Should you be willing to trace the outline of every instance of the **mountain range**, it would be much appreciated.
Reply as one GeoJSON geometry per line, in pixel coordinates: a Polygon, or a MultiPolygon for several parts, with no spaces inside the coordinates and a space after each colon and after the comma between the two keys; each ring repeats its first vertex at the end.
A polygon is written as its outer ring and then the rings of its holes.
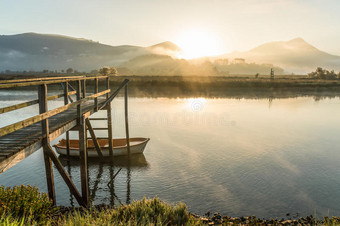
{"type": "Polygon", "coordinates": [[[296,38],[286,42],[281,41],[277,42],[272,42],[261,45],[255,48],[245,52],[235,52],[221,56],[227,58],[242,58],[249,62],[264,63],[268,63],[276,65],[284,69],[285,71],[297,73],[305,73],[315,69],[319,66],[331,69],[340,70],[340,56],[332,55],[322,51],[316,48],[305,41],[301,38],[296,38]]]}
{"type": "MultiPolygon", "coordinates": [[[[51,35],[32,33],[26,33],[14,35],[0,35],[0,72],[7,70],[17,71],[42,70],[46,69],[51,70],[64,70],[70,67],[80,71],[89,71],[105,66],[115,66],[132,74],[136,71],[140,71],[140,73],[149,74],[150,70],[154,70],[154,73],[162,73],[165,71],[171,71],[171,74],[186,74],[191,72],[196,75],[203,68],[194,66],[199,60],[186,60],[174,58],[182,51],[179,47],[170,42],[165,42],[147,47],[134,46],[130,45],[112,46],[103,44],[86,39],[82,39],[59,35],[51,35]]],[[[234,52],[216,57],[212,57],[201,59],[201,63],[208,60],[212,63],[219,59],[228,59],[229,64],[234,64],[234,66],[228,68],[235,68],[235,58],[244,59],[243,63],[254,63],[264,65],[270,67],[274,65],[284,69],[286,73],[307,73],[319,66],[324,67],[329,69],[340,70],[340,56],[332,55],[317,49],[300,38],[298,38],[285,42],[272,42],[264,44],[245,52],[234,52]]],[[[217,68],[213,65],[209,68],[206,63],[203,69],[210,73],[216,73],[211,68],[217,68]]],[[[248,73],[255,73],[258,71],[251,71],[248,73]]],[[[232,70],[227,73],[235,73],[232,70]]]]}

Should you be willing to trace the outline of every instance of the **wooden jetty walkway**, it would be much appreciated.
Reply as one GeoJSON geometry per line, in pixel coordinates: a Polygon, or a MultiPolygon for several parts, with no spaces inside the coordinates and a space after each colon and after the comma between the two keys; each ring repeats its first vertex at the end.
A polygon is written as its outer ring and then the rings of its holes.
{"type": "Polygon", "coordinates": [[[103,156],[95,134],[95,130],[108,130],[109,148],[111,158],[113,153],[112,134],[112,121],[111,102],[117,95],[121,89],[125,88],[125,118],[127,146],[129,152],[129,135],[127,115],[127,85],[129,80],[124,80],[117,90],[111,93],[108,76],[87,77],[81,76],[74,77],[55,77],[28,79],[8,80],[0,81],[0,89],[5,89],[10,92],[21,87],[29,87],[33,89],[37,87],[38,99],[10,106],[0,108],[0,115],[6,113],[15,115],[16,110],[37,104],[39,105],[39,114],[24,120],[19,121],[10,125],[0,128],[0,174],[41,148],[43,148],[47,184],[49,197],[55,202],[55,195],[52,162],[55,166],[79,204],[86,207],[90,205],[87,169],[87,131],[89,131],[99,156],[103,159],[103,156]],[[79,135],[81,184],[81,194],[77,189],[52,149],[50,145],[51,141],[66,133],[67,149],[69,153],[69,131],[78,131],[79,135]],[[48,102],[59,98],[63,98],[65,104],[52,110],[48,110],[48,102]],[[62,87],[62,93],[56,95],[48,96],[48,87],[58,85],[60,83],[62,87]],[[107,128],[93,128],[91,124],[91,120],[107,120],[107,128]],[[104,110],[108,113],[106,118],[88,118],[93,114],[100,110],[104,110]],[[87,87],[89,83],[92,90],[91,94],[88,93],[87,87]],[[105,81],[104,87],[100,87],[100,79],[105,81]],[[75,101],[71,96],[75,96],[75,101]]]}

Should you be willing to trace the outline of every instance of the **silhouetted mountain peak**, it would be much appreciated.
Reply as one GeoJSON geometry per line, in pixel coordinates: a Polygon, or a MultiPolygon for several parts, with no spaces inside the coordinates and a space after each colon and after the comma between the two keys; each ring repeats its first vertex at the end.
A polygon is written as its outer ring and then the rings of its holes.
{"type": "Polygon", "coordinates": [[[154,45],[150,46],[149,48],[153,49],[158,48],[162,48],[166,50],[177,51],[181,51],[180,47],[179,47],[175,44],[169,41],[167,41],[154,45]]]}

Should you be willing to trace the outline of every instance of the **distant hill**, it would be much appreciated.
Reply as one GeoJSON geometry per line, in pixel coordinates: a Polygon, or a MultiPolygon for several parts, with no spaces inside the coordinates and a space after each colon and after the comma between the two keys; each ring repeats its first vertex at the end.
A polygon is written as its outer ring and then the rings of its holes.
{"type": "Polygon", "coordinates": [[[204,64],[200,65],[194,65],[183,59],[177,59],[170,57],[172,56],[164,55],[150,54],[148,55],[139,56],[121,65],[121,67],[117,70],[122,74],[124,74],[123,71],[128,75],[166,75],[170,76],[179,75],[197,75],[208,76],[217,75],[217,71],[216,71],[211,63],[207,65],[204,64]]]}
{"type": "Polygon", "coordinates": [[[237,58],[242,58],[249,62],[253,62],[265,64],[272,64],[276,65],[285,69],[285,71],[297,73],[304,73],[309,72],[315,70],[319,66],[331,69],[340,70],[340,56],[331,55],[316,48],[305,41],[301,38],[297,38],[286,42],[272,42],[261,45],[257,47],[246,52],[235,52],[221,56],[221,57],[230,59],[237,58]]]}
{"type": "Polygon", "coordinates": [[[0,35],[0,71],[9,70],[41,70],[45,69],[54,70],[59,70],[71,67],[78,70],[87,71],[109,65],[107,66],[117,65],[127,61],[137,56],[151,53],[147,48],[136,46],[122,45],[124,46],[111,46],[98,43],[90,40],[80,39],[58,35],[51,35],[32,33],[23,33],[25,34],[11,35],[0,35]]]}
{"type": "Polygon", "coordinates": [[[200,59],[191,60],[177,59],[181,54],[182,50],[178,46],[171,42],[164,42],[147,47],[133,46],[129,45],[113,46],[103,44],[89,40],[57,35],[29,33],[14,35],[0,35],[0,72],[5,70],[20,71],[64,70],[70,67],[79,71],[90,71],[105,66],[115,66],[120,68],[119,73],[124,74],[141,74],[188,75],[208,75],[247,74],[251,75],[256,73],[269,74],[270,68],[275,68],[277,73],[291,72],[298,73],[305,73],[313,71],[319,66],[329,69],[340,70],[340,56],[332,55],[317,49],[300,38],[298,38],[285,42],[272,42],[264,44],[245,52],[235,52],[216,57],[207,57],[200,59]],[[225,59],[220,61],[217,59],[225,59]]]}

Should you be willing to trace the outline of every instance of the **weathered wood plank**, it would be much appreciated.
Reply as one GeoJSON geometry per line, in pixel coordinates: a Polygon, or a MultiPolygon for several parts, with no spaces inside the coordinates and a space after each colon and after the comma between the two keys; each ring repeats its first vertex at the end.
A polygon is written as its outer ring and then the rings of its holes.
{"type": "Polygon", "coordinates": [[[45,77],[39,78],[23,79],[7,80],[0,80],[0,84],[13,83],[22,82],[39,81],[49,80],[66,79],[66,80],[69,79],[82,78],[85,76],[74,76],[70,77],[72,76],[67,77],[63,76],[65,77],[45,77]]]}
{"type": "Polygon", "coordinates": [[[0,137],[13,132],[20,129],[28,126],[41,121],[55,115],[73,107],[78,106],[82,103],[83,103],[98,96],[105,95],[103,94],[109,93],[110,90],[106,90],[97,94],[94,94],[88,97],[84,98],[72,103],[60,107],[41,114],[27,119],[10,125],[2,128],[0,130],[0,137]]]}
{"type": "Polygon", "coordinates": [[[58,159],[50,146],[48,144],[47,148],[48,152],[47,152],[49,156],[53,162],[57,169],[67,185],[72,195],[74,195],[79,204],[85,207],[87,207],[87,205],[82,198],[76,187],[70,178],[68,174],[65,170],[62,165],[58,159]]]}
{"type": "Polygon", "coordinates": [[[92,130],[92,126],[89,120],[90,119],[86,119],[86,124],[91,136],[93,142],[99,157],[102,159],[103,157],[103,155],[99,144],[93,129],[92,130]]]}
{"type": "MultiPolygon", "coordinates": [[[[0,89],[3,88],[11,88],[20,87],[31,86],[35,86],[45,84],[52,84],[65,82],[66,80],[69,82],[83,80],[92,80],[96,78],[101,79],[106,79],[109,77],[105,76],[99,76],[95,77],[87,77],[66,79],[59,79],[47,81],[40,81],[36,82],[34,81],[15,83],[0,84],[0,89]]],[[[8,81],[10,81],[9,79],[8,81]]]]}
{"type": "Polygon", "coordinates": [[[79,132],[79,149],[80,163],[81,183],[82,197],[84,202],[87,207],[90,203],[89,196],[88,174],[87,161],[87,153],[86,134],[85,135],[86,128],[85,117],[81,115],[78,126],[80,127],[79,132]]]}
{"type": "MultiPolygon", "coordinates": [[[[15,105],[10,106],[2,108],[0,108],[0,114],[1,114],[12,111],[16,110],[30,106],[40,103],[38,99],[35,100],[33,100],[22,103],[15,105]]],[[[64,96],[64,94],[60,94],[56,95],[50,96],[46,99],[48,100],[52,100],[60,98],[64,96]]],[[[71,91],[73,92],[69,92],[69,95],[75,94],[77,92],[75,91],[71,91]]]]}

